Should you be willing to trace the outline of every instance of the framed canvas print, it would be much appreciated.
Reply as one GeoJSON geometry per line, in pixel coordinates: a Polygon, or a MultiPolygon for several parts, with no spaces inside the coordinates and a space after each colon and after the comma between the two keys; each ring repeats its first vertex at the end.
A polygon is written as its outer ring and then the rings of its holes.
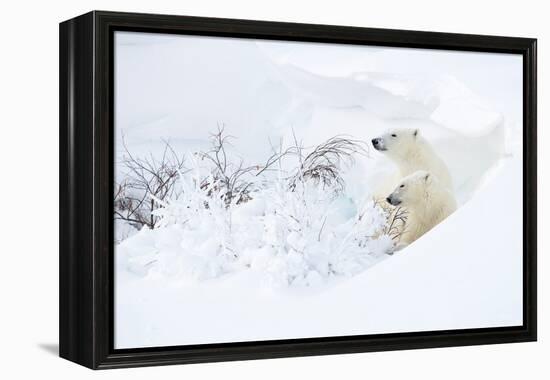
{"type": "Polygon", "coordinates": [[[95,11],[60,24],[60,356],[92,368],[105,368],[530,341],[536,340],[536,39],[469,35],[95,11]]]}

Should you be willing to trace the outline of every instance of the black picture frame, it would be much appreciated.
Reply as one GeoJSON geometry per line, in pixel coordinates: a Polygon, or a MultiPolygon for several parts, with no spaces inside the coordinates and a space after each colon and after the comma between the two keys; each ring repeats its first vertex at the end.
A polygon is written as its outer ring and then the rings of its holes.
{"type": "Polygon", "coordinates": [[[93,369],[269,358],[469,345],[535,341],[537,328],[537,178],[536,39],[395,30],[195,17],[93,11],[60,24],[60,288],[60,356],[93,369]],[[285,340],[115,350],[113,343],[113,131],[113,37],[114,31],[133,31],[315,42],[521,54],[523,61],[523,326],[509,327],[285,340]]]}

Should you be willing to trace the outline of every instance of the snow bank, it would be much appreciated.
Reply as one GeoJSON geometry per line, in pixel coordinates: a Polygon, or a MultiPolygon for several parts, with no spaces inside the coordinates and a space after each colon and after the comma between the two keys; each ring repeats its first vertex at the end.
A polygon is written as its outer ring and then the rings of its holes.
{"type": "Polygon", "coordinates": [[[425,236],[403,251],[356,276],[309,288],[272,288],[260,271],[249,269],[207,281],[197,282],[184,278],[168,281],[162,275],[136,276],[125,270],[117,269],[116,306],[116,347],[156,346],[313,337],[447,329],[511,326],[522,324],[522,275],[521,240],[522,217],[521,206],[496,195],[502,187],[509,189],[512,197],[521,197],[521,183],[515,180],[521,173],[521,164],[507,159],[499,176],[484,191],[425,236]],[[483,216],[483,229],[471,220],[483,216]]]}

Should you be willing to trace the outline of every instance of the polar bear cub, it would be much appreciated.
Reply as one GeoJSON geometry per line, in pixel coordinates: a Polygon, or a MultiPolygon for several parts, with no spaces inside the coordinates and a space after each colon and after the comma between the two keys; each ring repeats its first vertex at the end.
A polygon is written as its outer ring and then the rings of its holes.
{"type": "Polygon", "coordinates": [[[455,199],[451,191],[434,175],[424,170],[420,170],[403,178],[392,193],[385,200],[393,206],[400,206],[407,210],[408,214],[405,224],[405,228],[399,240],[398,249],[400,249],[416,240],[442,221],[455,211],[457,206],[455,199]]]}
{"type": "Polygon", "coordinates": [[[390,159],[398,167],[398,173],[392,178],[387,181],[389,181],[380,192],[385,193],[392,190],[401,178],[405,177],[419,170],[425,170],[436,176],[439,180],[441,184],[451,191],[453,191],[453,185],[450,173],[446,165],[441,158],[437,155],[428,141],[422,137],[418,129],[395,129],[373,139],[372,144],[374,148],[382,153],[390,159]]]}

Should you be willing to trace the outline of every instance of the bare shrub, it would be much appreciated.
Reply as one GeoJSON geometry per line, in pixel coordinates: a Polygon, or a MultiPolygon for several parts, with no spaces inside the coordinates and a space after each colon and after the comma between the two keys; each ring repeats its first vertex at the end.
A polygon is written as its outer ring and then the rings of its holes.
{"type": "Polygon", "coordinates": [[[138,228],[145,226],[155,228],[159,218],[153,214],[154,210],[160,207],[158,203],[176,196],[176,183],[179,176],[184,167],[184,157],[177,154],[168,142],[164,142],[165,144],[162,156],[158,160],[151,154],[147,157],[137,157],[131,154],[123,140],[124,154],[121,165],[126,171],[125,179],[115,185],[114,206],[115,219],[124,220],[138,228]]]}
{"type": "MultiPolygon", "coordinates": [[[[200,189],[209,197],[220,197],[227,207],[249,201],[252,197],[254,191],[258,191],[262,185],[257,178],[268,170],[283,171],[281,161],[288,156],[298,161],[295,167],[285,174],[289,190],[294,192],[298,182],[305,182],[311,179],[316,184],[335,191],[343,191],[345,183],[342,174],[343,166],[354,164],[356,155],[368,155],[368,145],[364,142],[341,136],[336,136],[312,148],[304,148],[294,136],[294,144],[284,150],[281,144],[276,150],[272,145],[272,153],[263,165],[244,165],[243,160],[231,157],[230,150],[232,136],[225,134],[224,125],[219,125],[217,131],[211,134],[211,147],[208,151],[195,153],[203,160],[208,161],[208,174],[197,179],[200,189]]],[[[163,154],[158,160],[151,154],[145,157],[136,157],[128,149],[123,138],[124,154],[121,165],[125,170],[125,179],[115,185],[115,218],[126,221],[138,228],[145,226],[153,229],[160,219],[153,211],[162,206],[163,202],[177,197],[176,190],[177,182],[184,169],[184,158],[176,153],[169,143],[165,142],[163,154]]]]}
{"type": "Polygon", "coordinates": [[[244,166],[241,158],[238,164],[234,164],[228,157],[227,149],[230,144],[230,140],[232,136],[224,134],[224,127],[219,125],[217,132],[211,134],[211,144],[212,148],[209,151],[200,153],[200,157],[210,162],[213,166],[210,176],[202,180],[201,189],[208,191],[208,196],[212,196],[214,191],[221,196],[227,206],[234,202],[238,204],[245,202],[251,199],[250,193],[253,185],[253,181],[246,177],[256,171],[261,170],[260,166],[244,166]]]}
{"type": "Polygon", "coordinates": [[[338,191],[342,191],[345,185],[345,181],[342,177],[342,167],[345,165],[351,165],[355,163],[355,155],[359,155],[368,156],[368,146],[364,141],[356,140],[343,136],[336,136],[331,138],[319,145],[315,146],[311,152],[307,154],[303,153],[306,149],[301,146],[295,138],[293,147],[284,154],[294,154],[298,157],[299,165],[297,172],[290,179],[290,189],[295,190],[297,180],[305,181],[312,179],[317,185],[321,184],[325,188],[331,187],[338,191]]]}

